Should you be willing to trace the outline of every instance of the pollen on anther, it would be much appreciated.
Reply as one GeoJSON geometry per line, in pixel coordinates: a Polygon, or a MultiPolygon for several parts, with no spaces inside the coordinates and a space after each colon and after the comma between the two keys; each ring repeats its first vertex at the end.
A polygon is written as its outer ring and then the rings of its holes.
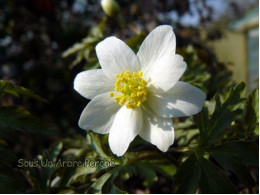
{"type": "Polygon", "coordinates": [[[109,95],[110,97],[114,97],[114,93],[112,92],[110,92],[109,95]]]}
{"type": "Polygon", "coordinates": [[[142,77],[143,74],[142,71],[136,72],[134,71],[131,75],[130,71],[125,71],[120,74],[116,75],[117,81],[116,79],[115,86],[115,90],[119,92],[120,92],[119,95],[114,96],[114,92],[110,92],[110,97],[114,97],[116,101],[121,105],[125,105],[129,109],[133,109],[141,106],[143,102],[147,101],[147,94],[146,87],[147,83],[146,82],[142,77]]]}

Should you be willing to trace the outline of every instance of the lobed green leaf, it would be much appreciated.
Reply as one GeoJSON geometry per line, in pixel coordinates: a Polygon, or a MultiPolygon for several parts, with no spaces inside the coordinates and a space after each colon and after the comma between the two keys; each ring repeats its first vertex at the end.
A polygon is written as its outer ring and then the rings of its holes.
{"type": "Polygon", "coordinates": [[[195,154],[194,154],[184,161],[178,169],[178,170],[175,176],[174,177],[174,189],[177,194],[193,194],[197,191],[201,175],[201,169],[200,165],[197,160],[195,154]]]}
{"type": "MultiPolygon", "coordinates": [[[[51,126],[30,115],[30,113],[29,112],[17,107],[9,106],[11,107],[0,107],[0,126],[5,127],[6,127],[21,131],[35,133],[39,133],[45,135],[53,135],[57,134],[57,130],[51,126]]],[[[1,127],[0,130],[2,129],[1,127]]]]}
{"type": "Polygon", "coordinates": [[[203,158],[199,158],[199,162],[201,169],[201,175],[199,185],[199,187],[201,191],[201,193],[211,194],[236,193],[236,191],[234,187],[226,176],[213,164],[209,161],[203,158]]]}
{"type": "Polygon", "coordinates": [[[48,101],[45,99],[36,94],[30,90],[23,87],[18,86],[9,81],[5,80],[0,80],[0,95],[6,93],[6,94],[10,94],[16,96],[16,97],[25,96],[35,99],[39,101],[47,103],[48,101]]]}

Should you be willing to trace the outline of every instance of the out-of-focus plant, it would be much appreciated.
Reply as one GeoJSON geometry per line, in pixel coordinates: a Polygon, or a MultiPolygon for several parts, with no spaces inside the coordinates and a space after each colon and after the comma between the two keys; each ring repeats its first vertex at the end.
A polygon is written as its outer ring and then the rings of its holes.
{"type": "MultiPolygon", "coordinates": [[[[19,158],[15,155],[15,151],[13,149],[13,144],[23,143],[19,140],[19,136],[22,134],[26,135],[30,134],[39,135],[56,135],[57,131],[54,127],[50,125],[45,123],[33,116],[26,110],[17,106],[4,106],[0,105],[0,148],[1,152],[0,159],[0,188],[1,193],[24,193],[26,189],[26,184],[23,178],[21,171],[17,168],[12,167],[17,164],[19,158]]],[[[46,102],[46,100],[41,97],[30,90],[22,87],[17,86],[10,82],[5,80],[0,80],[0,100],[4,98],[9,95],[12,95],[17,97],[26,96],[30,98],[33,98],[39,101],[46,102]]]]}
{"type": "Polygon", "coordinates": [[[71,68],[79,64],[84,60],[86,61],[85,67],[89,69],[94,69],[99,67],[99,65],[94,49],[96,44],[101,41],[104,37],[103,33],[104,25],[106,21],[105,17],[102,22],[96,27],[93,27],[90,31],[87,37],[85,38],[79,43],[74,44],[73,46],[64,52],[63,51],[62,57],[67,57],[71,55],[76,55],[75,59],[72,63],[70,67],[71,68]]]}

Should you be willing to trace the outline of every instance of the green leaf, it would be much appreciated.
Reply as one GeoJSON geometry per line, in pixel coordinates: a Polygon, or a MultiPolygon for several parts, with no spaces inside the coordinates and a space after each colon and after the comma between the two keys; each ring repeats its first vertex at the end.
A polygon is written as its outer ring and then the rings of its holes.
{"type": "Polygon", "coordinates": [[[49,150],[45,150],[42,155],[38,155],[37,158],[38,162],[37,160],[39,166],[33,167],[27,167],[29,174],[26,175],[29,182],[33,184],[34,189],[39,193],[47,193],[51,192],[49,190],[53,175],[59,168],[56,163],[57,163],[58,157],[64,145],[60,142],[51,147],[49,150]],[[52,163],[53,166],[49,166],[50,164],[48,163],[52,163]]]}
{"type": "Polygon", "coordinates": [[[118,187],[113,184],[112,185],[109,191],[109,194],[127,194],[127,192],[119,189],[118,187]]]}
{"type": "Polygon", "coordinates": [[[237,175],[237,176],[246,186],[250,187],[254,186],[255,182],[251,175],[250,171],[249,170],[239,159],[235,158],[232,156],[224,154],[214,154],[210,156],[212,157],[225,169],[227,169],[233,172],[233,173],[237,175]]]}
{"type": "Polygon", "coordinates": [[[242,95],[244,91],[245,86],[243,82],[234,88],[231,88],[231,89],[228,95],[225,99],[223,103],[221,103],[220,96],[218,95],[215,96],[216,105],[212,117],[209,116],[208,110],[207,108],[203,108],[202,112],[197,115],[194,116],[194,122],[196,123],[200,130],[200,146],[206,146],[206,145],[215,143],[219,141],[223,138],[222,136],[225,130],[230,126],[231,122],[235,120],[240,117],[241,117],[242,111],[239,107],[239,106],[243,101],[242,95]]]}
{"type": "Polygon", "coordinates": [[[102,189],[102,193],[109,194],[127,194],[127,192],[120,189],[115,185],[115,181],[117,178],[119,174],[119,172],[114,172],[110,178],[106,181],[102,189]]]}
{"type": "Polygon", "coordinates": [[[14,168],[10,166],[0,162],[0,192],[1,194],[10,193],[25,193],[25,183],[24,183],[22,175],[14,168]]]}
{"type": "Polygon", "coordinates": [[[5,80],[0,80],[0,95],[4,93],[10,94],[16,96],[16,97],[25,96],[47,103],[48,101],[45,99],[36,94],[30,90],[23,87],[17,86],[9,81],[5,80]]]}
{"type": "Polygon", "coordinates": [[[63,52],[62,57],[64,58],[69,56],[73,54],[81,51],[84,50],[89,47],[95,44],[100,40],[94,37],[88,36],[85,38],[79,43],[74,44],[72,47],[63,52]]]}
{"type": "Polygon", "coordinates": [[[84,67],[84,70],[89,70],[96,69],[100,68],[100,65],[98,61],[97,57],[91,57],[90,59],[89,57],[84,67]]]}
{"type": "Polygon", "coordinates": [[[196,192],[199,188],[201,191],[201,193],[236,193],[234,188],[228,179],[217,167],[207,160],[202,157],[197,157],[193,153],[189,158],[182,163],[174,177],[174,189],[176,193],[180,194],[187,193],[192,194],[196,192]]]}
{"type": "Polygon", "coordinates": [[[207,64],[206,63],[202,63],[198,58],[199,55],[198,50],[193,50],[195,49],[190,47],[192,46],[188,46],[188,48],[179,48],[177,52],[178,53],[182,55],[189,66],[188,65],[187,69],[181,79],[181,80],[189,83],[198,87],[204,91],[206,92],[209,90],[206,86],[211,76],[209,73],[207,64]]]}
{"type": "Polygon", "coordinates": [[[56,162],[58,158],[58,156],[60,153],[63,147],[63,146],[62,142],[60,142],[56,144],[48,150],[45,150],[43,153],[43,154],[45,158],[51,161],[56,162]]]}
{"type": "Polygon", "coordinates": [[[151,185],[156,181],[158,180],[158,178],[156,172],[150,168],[146,166],[139,165],[140,167],[140,177],[144,179],[143,184],[145,187],[149,187],[151,185]]]}
{"type": "Polygon", "coordinates": [[[201,168],[196,158],[195,154],[194,154],[184,161],[178,169],[178,170],[175,176],[174,177],[174,189],[177,194],[193,194],[197,191],[201,175],[201,168]]]}
{"type": "Polygon", "coordinates": [[[93,193],[97,194],[106,193],[121,193],[125,194],[126,192],[121,190],[114,184],[115,180],[119,174],[120,168],[121,167],[114,167],[113,169],[104,174],[93,183],[88,190],[87,193],[93,193]]]}
{"type": "MultiPolygon", "coordinates": [[[[89,174],[92,174],[101,170],[108,168],[108,166],[106,166],[98,164],[91,164],[92,162],[96,162],[95,163],[108,161],[110,159],[100,159],[94,158],[92,159],[88,158],[83,160],[90,160],[88,161],[82,161],[82,163],[86,163],[86,166],[79,167],[73,168],[75,169],[69,168],[68,172],[66,176],[70,176],[68,180],[67,178],[67,183],[72,183],[89,174]],[[69,173],[70,172],[72,173],[69,173]]],[[[63,183],[65,182],[63,179],[63,183]]],[[[111,159],[110,161],[112,161],[111,159]]]]}
{"type": "Polygon", "coordinates": [[[207,128],[209,124],[210,121],[208,120],[209,114],[207,107],[203,107],[201,112],[200,113],[193,116],[194,121],[198,128],[199,128],[200,132],[201,140],[206,134],[207,128]]]}
{"type": "Polygon", "coordinates": [[[250,100],[251,100],[253,108],[256,114],[256,118],[258,123],[259,121],[259,89],[255,89],[252,93],[251,96],[250,100]]]}
{"type": "MultiPolygon", "coordinates": [[[[76,55],[76,57],[70,66],[70,68],[72,68],[77,65],[81,63],[84,59],[87,61],[87,64],[90,64],[92,69],[95,65],[96,68],[99,64],[97,63],[91,64],[90,60],[91,61],[94,57],[97,61],[97,58],[94,53],[95,58],[94,56],[93,58],[94,49],[96,44],[103,39],[104,35],[103,34],[104,27],[106,20],[107,19],[105,19],[101,21],[98,26],[95,26],[91,28],[89,32],[87,37],[85,38],[79,43],[74,44],[73,46],[62,53],[62,57],[64,58],[74,54],[76,55]]],[[[89,66],[86,67],[89,68],[89,66]]]]}
{"type": "Polygon", "coordinates": [[[154,169],[154,167],[147,163],[136,163],[136,164],[131,165],[135,167],[135,170],[137,174],[140,178],[144,180],[143,185],[146,187],[150,186],[152,184],[156,181],[158,180],[157,175],[154,169]]]}
{"type": "Polygon", "coordinates": [[[189,118],[188,117],[185,121],[181,122],[180,122],[176,124],[175,124],[174,128],[175,126],[175,130],[182,129],[188,129],[192,128],[192,127],[194,124],[194,122],[189,118]]]}
{"type": "Polygon", "coordinates": [[[105,184],[107,180],[111,177],[114,172],[115,172],[116,168],[115,168],[110,171],[104,174],[93,183],[89,189],[87,193],[92,193],[101,194],[102,192],[103,185],[105,184]]]}
{"type": "Polygon", "coordinates": [[[16,107],[10,107],[0,107],[0,126],[4,127],[8,127],[17,130],[26,132],[37,133],[45,135],[53,135],[57,134],[57,130],[47,124],[42,122],[38,119],[30,115],[30,113],[20,108],[16,107]]]}
{"type": "MultiPolygon", "coordinates": [[[[69,67],[71,69],[77,65],[84,59],[85,59],[85,52],[83,49],[83,51],[78,52],[77,56],[73,61],[69,67]]],[[[87,51],[90,51],[88,49],[84,49],[87,51]]]]}
{"type": "Polygon", "coordinates": [[[101,145],[103,145],[100,140],[100,136],[97,134],[93,133],[89,131],[87,134],[87,138],[89,143],[90,143],[90,147],[95,151],[97,152],[99,156],[103,158],[108,158],[109,160],[109,157],[104,150],[103,146],[101,145]]]}
{"type": "Polygon", "coordinates": [[[254,134],[258,139],[259,131],[259,93],[258,89],[255,89],[252,93],[248,98],[246,106],[246,112],[245,116],[244,123],[245,124],[247,133],[250,135],[254,134]]]}
{"type": "Polygon", "coordinates": [[[209,161],[203,158],[199,158],[199,162],[201,169],[201,176],[200,180],[199,185],[201,192],[201,193],[212,194],[221,194],[236,193],[236,192],[233,186],[225,175],[213,164],[209,161]]]}
{"type": "Polygon", "coordinates": [[[253,142],[235,141],[231,141],[223,144],[219,146],[210,148],[207,151],[209,152],[210,156],[214,158],[224,169],[227,169],[231,171],[237,175],[237,176],[245,185],[250,186],[254,185],[255,183],[248,168],[245,166],[248,165],[258,166],[258,159],[259,154],[258,152],[258,148],[253,142]]]}
{"type": "Polygon", "coordinates": [[[219,155],[226,156],[231,156],[248,165],[258,166],[259,154],[258,148],[253,142],[237,141],[229,141],[231,142],[227,142],[219,146],[211,148],[208,149],[209,154],[219,155]]]}
{"type": "Polygon", "coordinates": [[[93,167],[87,166],[85,167],[79,167],[75,169],[75,171],[69,181],[69,183],[73,182],[79,178],[79,177],[89,174],[91,174],[97,171],[98,169],[98,167],[93,167]]]}
{"type": "Polygon", "coordinates": [[[163,160],[159,159],[161,160],[149,160],[152,167],[155,171],[163,175],[169,179],[172,179],[177,170],[175,165],[174,164],[173,165],[171,161],[167,160],[163,160]]]}
{"type": "Polygon", "coordinates": [[[231,122],[235,120],[238,115],[242,113],[242,111],[240,110],[232,110],[228,107],[232,105],[227,102],[229,102],[228,100],[223,103],[225,104],[221,105],[221,104],[219,96],[216,96],[216,107],[215,112],[214,112],[212,117],[211,122],[208,127],[207,131],[209,132],[207,139],[206,137],[208,143],[214,143],[218,141],[222,138],[221,136],[224,130],[230,126],[231,122]]]}
{"type": "Polygon", "coordinates": [[[189,144],[192,140],[195,137],[199,134],[199,130],[197,129],[189,129],[185,130],[176,130],[175,133],[175,139],[178,144],[178,146],[185,146],[189,145],[189,144]]]}

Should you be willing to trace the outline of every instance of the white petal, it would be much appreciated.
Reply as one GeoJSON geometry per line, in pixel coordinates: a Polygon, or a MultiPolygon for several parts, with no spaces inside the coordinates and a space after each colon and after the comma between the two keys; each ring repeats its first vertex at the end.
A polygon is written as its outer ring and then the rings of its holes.
{"type": "Polygon", "coordinates": [[[120,106],[116,101],[115,103],[114,99],[109,96],[109,93],[105,93],[95,97],[95,98],[91,100],[83,111],[80,117],[79,122],[79,126],[83,129],[85,130],[90,129],[97,133],[104,134],[108,133],[112,124],[114,120],[114,118],[117,112],[120,108],[120,106]]]}
{"type": "Polygon", "coordinates": [[[137,57],[133,51],[122,41],[121,40],[116,38],[117,37],[110,37],[105,39],[96,46],[96,51],[99,62],[105,74],[115,80],[116,79],[115,75],[120,73],[126,70],[133,71],[139,71],[140,69],[139,61],[137,57]]]}
{"type": "Polygon", "coordinates": [[[74,81],[74,89],[85,98],[91,99],[100,94],[115,90],[114,89],[114,82],[108,79],[100,68],[96,70],[92,70],[84,71],[78,74],[77,75],[74,81]]]}
{"type": "Polygon", "coordinates": [[[152,91],[157,92],[163,92],[167,91],[174,86],[177,81],[178,83],[178,81],[186,69],[187,65],[186,64],[183,60],[183,57],[179,55],[174,54],[170,54],[168,55],[162,56],[158,62],[158,64],[150,69],[149,73],[145,75],[145,79],[147,80],[150,87],[152,91]]]}
{"type": "Polygon", "coordinates": [[[193,115],[201,111],[203,105],[206,97],[205,93],[201,90],[194,86],[184,82],[178,81],[175,86],[165,93],[160,94],[156,95],[150,95],[148,98],[147,102],[151,108],[161,116],[166,118],[188,116],[193,115]]]}
{"type": "Polygon", "coordinates": [[[173,124],[171,119],[163,118],[158,115],[157,114],[150,110],[146,110],[146,112],[143,112],[144,117],[143,121],[143,125],[142,129],[139,134],[143,139],[157,146],[157,148],[164,152],[166,152],[170,146],[171,145],[173,144],[174,140],[174,131],[173,124]]]}
{"type": "MultiPolygon", "coordinates": [[[[148,73],[151,67],[152,67],[159,64],[160,59],[166,55],[168,56],[170,54],[175,54],[176,42],[175,34],[174,33],[171,26],[167,25],[163,25],[156,28],[146,37],[141,46],[137,54],[138,57],[140,61],[140,65],[144,75],[148,73]]],[[[158,69],[161,67],[157,67],[158,69]]]]}
{"type": "Polygon", "coordinates": [[[126,151],[128,148],[130,143],[136,136],[140,132],[142,125],[143,121],[142,116],[142,112],[141,108],[129,109],[126,108],[126,106],[123,106],[118,112],[115,117],[114,122],[110,130],[109,137],[109,144],[112,151],[112,152],[118,156],[122,156],[126,151]]]}

